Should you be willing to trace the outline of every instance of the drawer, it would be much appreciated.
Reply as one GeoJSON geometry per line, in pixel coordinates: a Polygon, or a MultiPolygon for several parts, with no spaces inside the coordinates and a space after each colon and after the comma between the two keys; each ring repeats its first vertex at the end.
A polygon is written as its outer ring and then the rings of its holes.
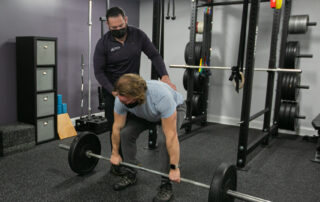
{"type": "Polygon", "coordinates": [[[37,43],[37,65],[55,65],[55,42],[53,41],[42,41],[38,40],[37,43]]]}
{"type": "Polygon", "coordinates": [[[54,86],[53,82],[54,76],[54,68],[37,68],[36,72],[37,76],[37,91],[53,90],[53,86],[54,86]]]}
{"type": "Polygon", "coordinates": [[[54,122],[54,118],[53,116],[51,117],[39,119],[37,121],[37,142],[40,142],[53,139],[55,138],[54,122]]]}
{"type": "Polygon", "coordinates": [[[55,113],[54,108],[55,110],[54,105],[55,101],[54,98],[54,94],[53,92],[51,93],[41,93],[37,94],[37,117],[44,116],[52,115],[55,113]]]}

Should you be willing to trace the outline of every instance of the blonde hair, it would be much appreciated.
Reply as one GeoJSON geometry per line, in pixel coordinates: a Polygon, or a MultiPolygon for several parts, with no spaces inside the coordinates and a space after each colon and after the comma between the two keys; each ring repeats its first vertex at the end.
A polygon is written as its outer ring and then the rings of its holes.
{"type": "Polygon", "coordinates": [[[139,105],[144,103],[146,98],[145,97],[146,92],[147,88],[146,82],[143,78],[136,74],[128,73],[130,74],[125,74],[120,77],[115,84],[114,88],[114,92],[115,91],[119,93],[119,95],[129,97],[136,99],[139,105]]]}

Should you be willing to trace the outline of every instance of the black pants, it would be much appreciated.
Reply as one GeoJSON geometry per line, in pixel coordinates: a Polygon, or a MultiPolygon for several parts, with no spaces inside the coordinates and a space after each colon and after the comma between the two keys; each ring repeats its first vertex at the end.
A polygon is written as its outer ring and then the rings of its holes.
{"type": "MultiPolygon", "coordinates": [[[[107,126],[110,131],[109,138],[110,138],[111,152],[112,150],[112,128],[114,121],[114,107],[115,97],[104,89],[102,90],[105,101],[105,116],[108,122],[108,124],[107,126]]],[[[119,152],[122,157],[122,155],[121,144],[120,143],[119,152]]]]}

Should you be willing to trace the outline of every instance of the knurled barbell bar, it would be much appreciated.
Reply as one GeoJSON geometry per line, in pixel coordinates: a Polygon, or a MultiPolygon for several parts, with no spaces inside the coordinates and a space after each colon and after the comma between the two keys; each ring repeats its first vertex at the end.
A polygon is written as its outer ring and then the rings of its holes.
{"type": "MultiPolygon", "coordinates": [[[[185,178],[181,178],[181,181],[198,186],[204,188],[209,189],[208,202],[233,202],[235,197],[236,198],[247,201],[254,202],[270,202],[267,200],[263,199],[242,193],[236,191],[237,179],[237,170],[235,166],[222,163],[217,169],[214,173],[210,186],[206,184],[198,182],[185,178]]],[[[59,144],[59,148],[63,149],[68,150],[68,159],[70,168],[75,172],[81,175],[88,174],[94,169],[97,164],[99,159],[110,161],[110,159],[101,155],[101,146],[99,138],[93,133],[89,132],[82,132],[75,137],[70,146],[62,144],[59,144]]],[[[122,162],[119,164],[129,167],[137,169],[161,176],[168,177],[168,174],[146,168],[128,163],[122,162]]]]}
{"type": "MultiPolygon", "coordinates": [[[[225,70],[231,70],[232,68],[233,67],[223,66],[204,66],[186,65],[178,65],[172,64],[174,65],[170,65],[170,68],[183,68],[188,69],[186,68],[193,69],[197,69],[201,68],[206,69],[225,70]]],[[[275,72],[281,72],[302,73],[302,71],[301,69],[297,69],[281,68],[273,68],[275,69],[269,68],[255,68],[254,71],[258,71],[275,72]]]]}
{"type": "Polygon", "coordinates": [[[292,15],[294,16],[290,16],[288,27],[288,30],[289,34],[303,34],[307,32],[308,30],[308,26],[315,26],[318,24],[315,22],[309,22],[309,15],[292,15]]]}
{"type": "Polygon", "coordinates": [[[314,56],[311,54],[300,54],[300,43],[297,41],[288,41],[286,44],[286,48],[284,64],[284,68],[297,68],[298,66],[298,59],[301,58],[311,58],[314,56]]]}

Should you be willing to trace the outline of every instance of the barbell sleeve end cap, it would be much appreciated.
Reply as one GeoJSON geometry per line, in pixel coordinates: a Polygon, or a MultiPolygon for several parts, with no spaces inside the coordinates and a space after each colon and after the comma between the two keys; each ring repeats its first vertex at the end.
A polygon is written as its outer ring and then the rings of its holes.
{"type": "Polygon", "coordinates": [[[67,150],[67,151],[70,150],[70,146],[63,144],[59,144],[58,147],[62,149],[67,150]]]}

